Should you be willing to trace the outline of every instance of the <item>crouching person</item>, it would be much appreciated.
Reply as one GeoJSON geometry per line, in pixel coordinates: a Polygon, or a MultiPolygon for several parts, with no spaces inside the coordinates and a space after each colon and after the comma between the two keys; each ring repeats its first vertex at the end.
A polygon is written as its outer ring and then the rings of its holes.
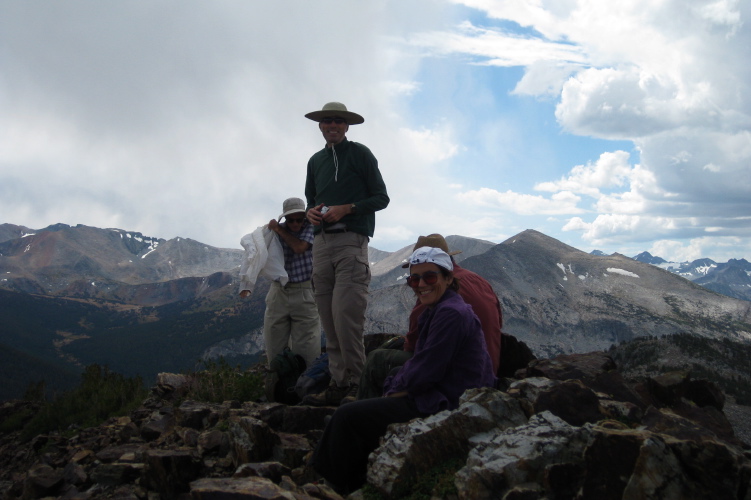
{"type": "Polygon", "coordinates": [[[331,418],[311,459],[313,467],[340,493],[347,493],[360,488],[365,483],[368,455],[376,448],[388,425],[428,416],[443,410],[452,410],[458,407],[460,397],[467,389],[494,386],[496,379],[479,320],[471,308],[457,292],[460,284],[453,274],[453,266],[450,256],[440,248],[422,247],[415,251],[409,259],[410,271],[407,284],[426,308],[418,320],[419,334],[414,353],[394,376],[387,378],[384,384],[384,397],[354,401],[338,408],[331,418]]]}

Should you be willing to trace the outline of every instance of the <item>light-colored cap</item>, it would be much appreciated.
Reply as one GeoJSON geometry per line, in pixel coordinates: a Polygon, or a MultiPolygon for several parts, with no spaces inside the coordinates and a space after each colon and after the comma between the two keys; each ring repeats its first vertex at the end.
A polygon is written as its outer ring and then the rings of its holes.
{"type": "Polygon", "coordinates": [[[425,263],[432,263],[449,271],[453,271],[453,264],[450,257],[446,252],[439,248],[431,247],[421,247],[413,252],[408,261],[410,266],[425,263]]]}
{"type": "MultiPolygon", "coordinates": [[[[419,236],[417,241],[413,248],[413,251],[423,247],[434,247],[442,250],[451,256],[461,253],[461,250],[453,251],[449,251],[446,240],[441,234],[434,233],[427,236],[419,236]]],[[[406,268],[410,265],[408,262],[402,265],[402,268],[406,268]]]]}
{"type": "Polygon", "coordinates": [[[306,213],[306,207],[305,203],[302,199],[293,197],[286,199],[283,203],[283,213],[279,216],[277,220],[280,220],[288,215],[295,213],[306,213]]]}

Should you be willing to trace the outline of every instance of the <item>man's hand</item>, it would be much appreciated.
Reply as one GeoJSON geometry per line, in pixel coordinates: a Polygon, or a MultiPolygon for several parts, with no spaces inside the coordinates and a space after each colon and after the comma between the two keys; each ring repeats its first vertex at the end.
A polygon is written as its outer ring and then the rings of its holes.
{"type": "Polygon", "coordinates": [[[323,214],[323,220],[328,223],[336,223],[345,216],[352,213],[351,204],[347,204],[345,205],[340,205],[330,206],[326,214],[323,214]]]}
{"type": "Polygon", "coordinates": [[[269,221],[268,225],[269,229],[273,231],[278,232],[278,228],[280,228],[279,223],[274,219],[273,219],[269,221]]]}
{"type": "Polygon", "coordinates": [[[316,226],[320,225],[322,221],[323,215],[320,211],[325,204],[322,203],[314,207],[313,207],[307,211],[306,216],[308,220],[311,224],[316,226]]]}

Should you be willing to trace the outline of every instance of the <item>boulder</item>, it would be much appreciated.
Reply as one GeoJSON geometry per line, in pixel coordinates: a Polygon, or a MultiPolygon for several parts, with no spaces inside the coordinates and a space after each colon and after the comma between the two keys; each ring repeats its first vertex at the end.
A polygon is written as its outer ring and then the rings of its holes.
{"type": "Polygon", "coordinates": [[[230,449],[230,442],[228,434],[217,429],[212,429],[199,434],[195,441],[195,445],[202,456],[209,455],[226,456],[230,449]]]}
{"type": "Polygon", "coordinates": [[[653,377],[647,379],[647,386],[651,395],[657,406],[670,406],[678,402],[688,391],[690,376],[688,371],[674,371],[653,377]]]}
{"type": "Polygon", "coordinates": [[[140,477],[143,471],[143,464],[137,463],[131,463],[115,462],[103,464],[93,469],[91,476],[91,480],[95,483],[105,486],[119,485],[131,482],[140,477]]]}
{"type": "Polygon", "coordinates": [[[174,425],[174,418],[170,415],[158,415],[142,425],[140,431],[140,435],[144,440],[149,441],[156,440],[170,427],[174,425]]]}
{"type": "Polygon", "coordinates": [[[274,447],[272,453],[273,458],[287,467],[293,469],[304,465],[307,455],[313,451],[310,441],[302,435],[279,432],[277,434],[279,438],[279,442],[274,447]]]}
{"type": "Polygon", "coordinates": [[[251,476],[240,478],[202,478],[190,484],[190,498],[194,500],[214,500],[234,498],[270,499],[281,500],[285,499],[292,500],[298,498],[292,492],[285,490],[267,478],[251,476]]]}
{"type": "Polygon", "coordinates": [[[290,475],[291,471],[289,468],[278,462],[262,462],[258,463],[249,463],[243,464],[238,467],[232,477],[239,478],[250,477],[255,476],[260,477],[264,477],[271,480],[275,483],[279,483],[285,475],[290,475]]]}
{"type": "Polygon", "coordinates": [[[513,335],[502,333],[501,338],[501,357],[499,365],[498,376],[507,378],[514,377],[518,370],[526,368],[530,362],[537,359],[527,344],[519,340],[513,335]]]}
{"type": "Polygon", "coordinates": [[[252,417],[232,417],[229,421],[229,431],[233,445],[233,455],[235,466],[250,462],[257,462],[264,461],[271,458],[274,447],[280,442],[279,436],[264,422],[252,417]]]}
{"type": "Polygon", "coordinates": [[[145,468],[142,476],[146,487],[158,493],[165,498],[176,498],[179,494],[189,491],[190,482],[199,478],[202,468],[201,461],[194,450],[169,449],[165,450],[149,450],[144,454],[145,468]]]}
{"type": "Polygon", "coordinates": [[[549,411],[570,424],[580,426],[587,422],[595,422],[604,418],[604,413],[600,411],[600,401],[596,393],[578,380],[568,380],[541,392],[537,397],[534,403],[534,413],[541,413],[545,411],[549,411]]]}
{"type": "Polygon", "coordinates": [[[587,434],[579,427],[572,426],[548,411],[534,416],[525,424],[504,430],[494,429],[476,441],[476,446],[470,451],[465,466],[456,473],[456,485],[458,490],[463,492],[464,498],[502,498],[504,493],[518,486],[523,487],[529,484],[537,484],[542,491],[549,482],[548,475],[551,470],[556,486],[566,491],[577,491],[578,485],[575,480],[584,473],[582,465],[582,454],[588,443],[587,434]],[[563,468],[580,471],[565,481],[561,474],[563,468]]]}
{"type": "Polygon", "coordinates": [[[189,400],[182,403],[176,411],[176,425],[183,427],[188,427],[199,430],[202,430],[208,427],[210,423],[209,418],[212,414],[212,408],[209,404],[189,400]]]}
{"type": "Polygon", "coordinates": [[[57,469],[45,464],[38,464],[31,467],[25,480],[23,486],[23,499],[26,500],[41,498],[51,496],[56,496],[57,492],[64,482],[64,474],[63,470],[57,469]]]}
{"type": "Polygon", "coordinates": [[[712,406],[718,410],[722,411],[724,407],[726,398],[723,392],[715,384],[705,380],[689,380],[685,397],[700,407],[712,406]]]}
{"type": "Polygon", "coordinates": [[[453,412],[445,411],[429,417],[391,426],[389,432],[381,441],[381,445],[370,457],[368,472],[368,482],[389,497],[400,497],[420,475],[449,458],[459,457],[463,460],[473,446],[472,440],[476,435],[499,429],[514,427],[526,422],[527,418],[517,400],[501,392],[487,388],[467,391],[459,408],[453,412]]]}

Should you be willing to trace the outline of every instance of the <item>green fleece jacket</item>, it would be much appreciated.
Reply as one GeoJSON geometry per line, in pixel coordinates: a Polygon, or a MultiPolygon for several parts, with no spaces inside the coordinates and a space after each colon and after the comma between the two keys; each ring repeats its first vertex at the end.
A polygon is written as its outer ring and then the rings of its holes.
{"type": "MultiPolygon", "coordinates": [[[[345,136],[342,142],[332,147],[326,147],[312,156],[308,162],[305,192],[308,209],[323,203],[328,206],[350,204],[356,204],[356,213],[345,216],[340,220],[347,225],[348,230],[370,237],[374,235],[375,221],[375,212],[383,209],[388,205],[390,200],[375,157],[367,147],[359,143],[348,141],[345,136]]],[[[322,226],[315,226],[315,233],[320,232],[322,226]]]]}

